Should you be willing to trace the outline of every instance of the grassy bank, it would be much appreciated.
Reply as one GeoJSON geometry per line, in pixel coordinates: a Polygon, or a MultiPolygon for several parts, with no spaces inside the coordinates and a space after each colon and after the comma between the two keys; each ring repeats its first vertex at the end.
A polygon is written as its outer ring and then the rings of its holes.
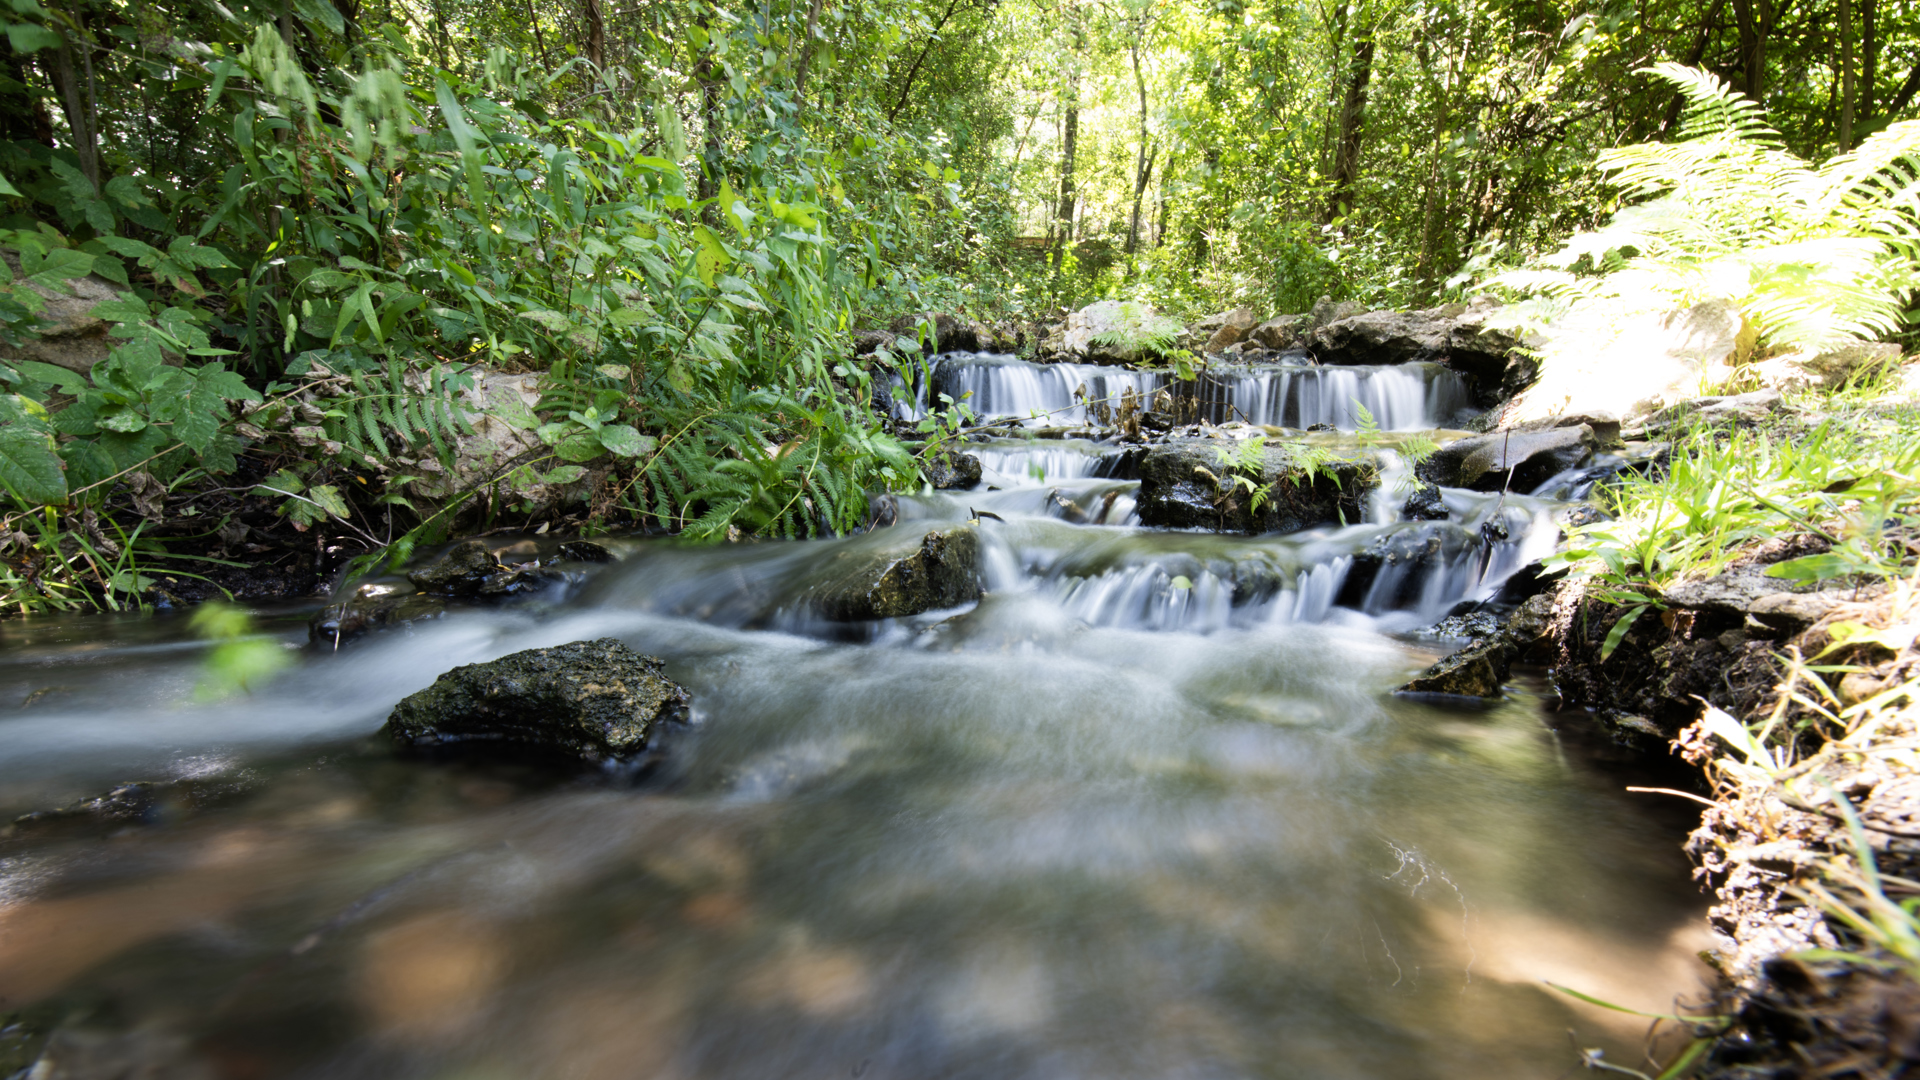
{"type": "MultiPolygon", "coordinates": [[[[1727,693],[1667,703],[1695,718],[1672,739],[1673,749],[1702,770],[1702,794],[1672,792],[1707,804],[1688,850],[1718,897],[1710,915],[1719,942],[1708,958],[1726,977],[1720,999],[1692,1022],[1698,1040],[1660,1076],[1893,1076],[1920,1059],[1911,1020],[1920,1010],[1920,577],[1920,412],[1911,382],[1894,369],[1844,389],[1793,394],[1754,423],[1678,426],[1664,466],[1605,488],[1599,499],[1613,518],[1575,531],[1558,559],[1570,572],[1561,594],[1566,637],[1598,641],[1598,650],[1565,652],[1562,659],[1601,672],[1619,649],[1635,652],[1633,662],[1680,667],[1701,610],[1675,599],[1699,594],[1698,584],[1746,580],[1749,592],[1790,591],[1819,598],[1817,618],[1783,639],[1749,642],[1735,629],[1720,677],[1727,693]]],[[[1614,718],[1645,727],[1645,717],[1614,718]]]]}

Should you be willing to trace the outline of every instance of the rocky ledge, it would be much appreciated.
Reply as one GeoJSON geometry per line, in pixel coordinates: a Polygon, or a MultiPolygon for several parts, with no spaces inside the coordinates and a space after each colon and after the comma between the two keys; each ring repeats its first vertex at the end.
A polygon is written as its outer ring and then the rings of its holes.
{"type": "Polygon", "coordinates": [[[1366,495],[1379,482],[1379,460],[1365,449],[1313,449],[1318,445],[1301,442],[1263,442],[1254,452],[1245,441],[1226,438],[1177,438],[1147,447],[1140,459],[1137,510],[1142,525],[1248,533],[1283,532],[1363,520],[1366,495]]]}

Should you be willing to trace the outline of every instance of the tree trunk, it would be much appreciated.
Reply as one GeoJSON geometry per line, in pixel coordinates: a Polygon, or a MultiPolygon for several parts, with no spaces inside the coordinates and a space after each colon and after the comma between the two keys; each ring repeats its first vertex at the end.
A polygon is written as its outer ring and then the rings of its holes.
{"type": "Polygon", "coordinates": [[[1352,190],[1358,178],[1363,125],[1375,45],[1372,27],[1365,27],[1357,35],[1340,115],[1339,136],[1336,144],[1332,189],[1326,212],[1326,221],[1330,223],[1347,216],[1351,212],[1352,190]]]}
{"type": "Polygon", "coordinates": [[[911,87],[918,72],[933,46],[940,40],[940,35],[947,23],[958,10],[961,0],[950,0],[946,10],[930,32],[920,52],[908,71],[899,97],[888,115],[889,124],[893,121],[909,99],[911,87]]]}
{"type": "MultiPolygon", "coordinates": [[[[695,78],[701,90],[703,139],[702,166],[695,195],[702,201],[714,198],[720,192],[720,180],[724,163],[722,159],[722,85],[712,63],[712,43],[710,36],[695,70],[695,78]]],[[[709,20],[703,18],[698,25],[709,35],[714,33],[709,20]]]]}
{"type": "Polygon", "coordinates": [[[1857,119],[1863,123],[1872,121],[1876,114],[1876,92],[1880,46],[1877,16],[1878,0],[1859,0],[1862,24],[1861,31],[1861,62],[1857,119]]]}
{"type": "Polygon", "coordinates": [[[823,5],[823,0],[813,0],[808,14],[801,54],[797,67],[795,82],[795,95],[796,107],[804,107],[805,88],[819,20],[823,5]]]}
{"type": "Polygon", "coordinates": [[[1856,93],[1854,77],[1854,38],[1850,0],[1838,0],[1838,13],[1840,48],[1840,94],[1838,132],[1838,150],[1843,153],[1853,148],[1853,129],[1856,93]]]}
{"type": "MultiPolygon", "coordinates": [[[[1708,45],[1715,31],[1725,0],[1713,0],[1701,25],[1700,30],[1689,52],[1682,62],[1690,67],[1699,67],[1708,45]]],[[[1658,132],[1663,136],[1677,124],[1685,102],[1685,96],[1677,91],[1673,94],[1658,132]]]]}
{"type": "MultiPolygon", "coordinates": [[[[79,169],[97,195],[101,187],[96,112],[89,82],[76,67],[73,47],[63,35],[62,44],[48,52],[45,63],[49,77],[57,92],[68,126],[79,169]]],[[[87,48],[84,40],[80,47],[87,48]]]]}
{"type": "Polygon", "coordinates": [[[1058,268],[1063,262],[1063,252],[1071,244],[1076,198],[1074,178],[1077,134],[1079,116],[1078,93],[1078,75],[1076,71],[1069,89],[1063,126],[1061,168],[1056,226],[1054,265],[1058,268]]]}
{"type": "Polygon", "coordinates": [[[587,25],[586,56],[597,72],[605,67],[606,36],[604,15],[600,0],[583,0],[583,15],[587,25]]]}
{"type": "Polygon", "coordinates": [[[1756,102],[1762,102],[1765,86],[1765,50],[1768,27],[1768,0],[1733,0],[1739,34],[1739,63],[1741,78],[1739,89],[1748,97],[1756,102]]]}
{"type": "MultiPolygon", "coordinates": [[[[1137,37],[1131,47],[1132,64],[1137,88],[1139,108],[1138,123],[1138,142],[1133,204],[1125,253],[1131,255],[1137,251],[1141,223],[1142,201],[1148,181],[1152,158],[1148,146],[1148,104],[1141,58],[1141,44],[1137,37]]],[[[1146,32],[1143,23],[1141,37],[1146,32]]]]}

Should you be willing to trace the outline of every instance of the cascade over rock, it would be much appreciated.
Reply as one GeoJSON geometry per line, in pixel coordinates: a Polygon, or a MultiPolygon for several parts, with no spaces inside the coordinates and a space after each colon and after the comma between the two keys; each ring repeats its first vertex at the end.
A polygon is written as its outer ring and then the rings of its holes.
{"type": "Polygon", "coordinates": [[[1486,405],[1519,389],[1521,384],[1532,378],[1531,363],[1512,354],[1523,343],[1514,334],[1488,325],[1489,308],[1457,305],[1411,312],[1377,311],[1356,315],[1317,327],[1305,339],[1319,361],[1328,364],[1391,364],[1419,361],[1438,361],[1473,379],[1479,399],[1486,405]]]}
{"type": "Polygon", "coordinates": [[[927,531],[916,548],[906,551],[840,552],[844,564],[827,567],[824,578],[807,590],[806,603],[826,619],[847,622],[903,617],[962,604],[980,598],[980,543],[975,527],[965,526],[927,531]]]}

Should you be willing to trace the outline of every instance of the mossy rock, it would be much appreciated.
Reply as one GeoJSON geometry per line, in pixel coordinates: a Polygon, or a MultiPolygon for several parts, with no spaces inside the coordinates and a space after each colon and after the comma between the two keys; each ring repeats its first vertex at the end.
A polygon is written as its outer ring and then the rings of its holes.
{"type": "Polygon", "coordinates": [[[458,667],[440,676],[433,685],[399,702],[383,730],[401,747],[416,748],[517,743],[557,755],[593,760],[630,757],[644,748],[655,725],[685,712],[689,697],[686,690],[665,676],[661,660],[637,653],[617,639],[608,638],[516,653],[489,662],[458,667]]]}
{"type": "Polygon", "coordinates": [[[1136,508],[1141,522],[1149,526],[1210,529],[1221,532],[1250,533],[1292,532],[1323,525],[1364,521],[1366,494],[1378,483],[1379,467],[1373,452],[1358,448],[1343,449],[1308,472],[1299,445],[1278,441],[1266,442],[1260,454],[1260,482],[1267,494],[1255,512],[1252,494],[1232,481],[1221,455],[1238,453],[1243,445],[1231,439],[1176,439],[1148,448],[1139,465],[1140,484],[1136,508]]]}

